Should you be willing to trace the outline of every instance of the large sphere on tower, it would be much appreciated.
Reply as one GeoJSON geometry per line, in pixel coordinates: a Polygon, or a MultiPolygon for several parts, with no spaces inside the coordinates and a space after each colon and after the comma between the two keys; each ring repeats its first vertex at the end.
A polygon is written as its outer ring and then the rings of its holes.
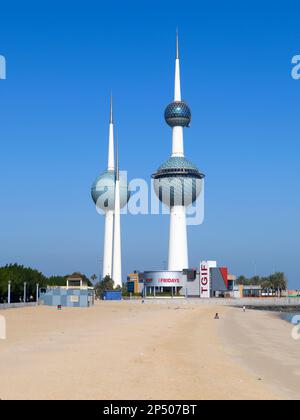
{"type": "Polygon", "coordinates": [[[188,206],[196,201],[202,190],[204,174],[200,173],[195,165],[183,157],[170,157],[164,164],[159,167],[156,173],[152,175],[154,182],[154,189],[159,200],[169,207],[172,207],[177,205],[182,206],[188,206]]]}
{"type": "Polygon", "coordinates": [[[185,102],[181,101],[174,101],[167,106],[165,110],[164,116],[166,121],[169,126],[173,127],[175,126],[188,127],[190,123],[191,119],[191,112],[189,107],[185,102]]]}
{"type": "MultiPolygon", "coordinates": [[[[91,189],[91,194],[94,202],[98,208],[104,211],[114,210],[115,204],[115,171],[111,170],[107,170],[101,174],[94,182],[91,189]]],[[[126,180],[120,173],[120,206],[121,208],[125,206],[129,200],[130,196],[130,192],[126,180]]]]}

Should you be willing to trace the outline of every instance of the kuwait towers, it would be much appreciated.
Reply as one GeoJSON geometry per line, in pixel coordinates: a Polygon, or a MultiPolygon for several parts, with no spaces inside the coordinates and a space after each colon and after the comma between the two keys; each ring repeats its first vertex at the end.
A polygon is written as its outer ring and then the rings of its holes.
{"type": "Polygon", "coordinates": [[[191,120],[191,112],[189,106],[181,99],[180,70],[178,37],[177,33],[176,39],[175,81],[174,86],[174,101],[167,106],[164,115],[166,123],[172,128],[172,153],[168,160],[162,165],[158,169],[156,173],[152,175],[154,182],[154,188],[159,200],[170,208],[169,250],[168,261],[168,271],[179,271],[189,268],[188,257],[187,232],[186,217],[186,208],[196,201],[202,189],[202,180],[205,176],[199,172],[196,166],[186,159],[184,153],[183,132],[183,128],[188,127],[191,120]]]}
{"type": "Polygon", "coordinates": [[[103,256],[103,270],[102,274],[103,278],[108,275],[114,280],[115,286],[122,286],[122,272],[121,249],[120,210],[127,204],[130,195],[126,181],[121,178],[119,172],[118,150],[117,153],[116,171],[115,168],[114,145],[114,129],[113,120],[112,99],[111,97],[110,106],[109,135],[108,156],[108,161],[107,168],[95,181],[92,186],[91,192],[93,200],[99,210],[103,211],[105,218],[103,256]]]}

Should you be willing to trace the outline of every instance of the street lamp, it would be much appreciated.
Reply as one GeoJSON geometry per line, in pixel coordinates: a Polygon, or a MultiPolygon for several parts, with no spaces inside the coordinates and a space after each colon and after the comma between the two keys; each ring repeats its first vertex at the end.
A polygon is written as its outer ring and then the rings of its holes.
{"type": "Polygon", "coordinates": [[[7,295],[8,304],[12,303],[11,302],[11,282],[9,279],[8,284],[8,297],[7,295]]]}
{"type": "Polygon", "coordinates": [[[26,287],[27,283],[25,281],[24,284],[24,291],[23,302],[26,303],[26,287]]]}
{"type": "Polygon", "coordinates": [[[38,305],[39,297],[39,285],[37,282],[36,289],[36,305],[38,305]]]}

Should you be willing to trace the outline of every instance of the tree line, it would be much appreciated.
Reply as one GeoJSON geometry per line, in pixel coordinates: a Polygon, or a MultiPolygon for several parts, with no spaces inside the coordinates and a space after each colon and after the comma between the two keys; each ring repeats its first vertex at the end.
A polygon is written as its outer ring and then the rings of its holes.
{"type": "Polygon", "coordinates": [[[126,294],[127,292],[127,288],[126,284],[123,283],[122,289],[119,285],[115,287],[113,279],[108,275],[106,275],[103,279],[96,283],[94,287],[95,291],[95,295],[97,299],[102,299],[104,290],[105,291],[114,290],[122,290],[122,294],[126,294]]]}
{"type": "MultiPolygon", "coordinates": [[[[18,302],[23,300],[24,286],[24,282],[26,282],[26,295],[28,300],[36,300],[36,286],[38,283],[40,288],[48,286],[65,286],[68,275],[60,276],[52,276],[48,277],[36,269],[17,264],[10,264],[0,267],[0,303],[3,303],[7,301],[8,289],[8,282],[11,281],[11,302],[18,302]]],[[[88,285],[91,287],[92,283],[88,277],[81,273],[82,278],[87,281],[88,285]]]]}
{"type": "Polygon", "coordinates": [[[281,293],[282,291],[287,289],[287,278],[283,272],[277,272],[265,277],[255,276],[248,278],[242,275],[237,278],[237,284],[246,286],[251,285],[261,286],[261,288],[267,291],[277,292],[281,293]]]}

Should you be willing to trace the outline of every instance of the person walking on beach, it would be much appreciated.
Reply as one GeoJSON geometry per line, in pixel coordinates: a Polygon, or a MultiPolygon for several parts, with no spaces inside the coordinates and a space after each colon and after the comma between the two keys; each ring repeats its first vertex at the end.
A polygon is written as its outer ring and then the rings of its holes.
{"type": "Polygon", "coordinates": [[[245,314],[246,310],[246,307],[244,305],[243,307],[243,311],[245,314]]]}

